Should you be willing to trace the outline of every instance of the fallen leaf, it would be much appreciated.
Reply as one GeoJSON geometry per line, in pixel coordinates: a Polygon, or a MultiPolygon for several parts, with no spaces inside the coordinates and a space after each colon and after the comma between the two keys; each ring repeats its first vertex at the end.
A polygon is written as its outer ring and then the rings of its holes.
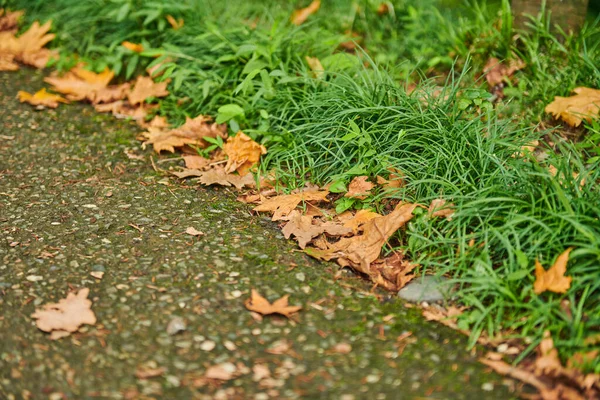
{"type": "Polygon", "coordinates": [[[57,303],[49,303],[38,309],[31,316],[36,320],[36,324],[39,329],[45,332],[60,331],[71,333],[77,331],[82,324],[95,325],[96,319],[94,312],[90,309],[92,302],[87,299],[89,292],[89,288],[84,288],[75,293],[69,293],[66,299],[62,299],[57,303]]]}
{"type": "Polygon", "coordinates": [[[296,25],[300,25],[304,23],[310,16],[318,11],[321,5],[321,0],[315,0],[310,3],[310,5],[305,8],[296,10],[292,13],[291,18],[291,22],[296,25]]]}
{"type": "Polygon", "coordinates": [[[26,102],[32,105],[37,106],[39,105],[44,106],[51,108],[57,108],[60,103],[70,103],[66,99],[58,95],[49,93],[48,93],[45,88],[40,90],[33,95],[27,92],[23,91],[18,91],[18,98],[21,103],[26,102]]]}
{"type": "Polygon", "coordinates": [[[455,211],[454,208],[454,204],[446,204],[446,200],[442,199],[434,199],[430,204],[428,211],[428,215],[431,217],[443,217],[447,219],[447,220],[451,220],[453,215],[455,211]]]}
{"type": "Polygon", "coordinates": [[[61,77],[55,76],[45,77],[44,81],[52,85],[54,90],[61,93],[66,94],[69,99],[78,101],[86,99],[95,104],[97,94],[107,89],[108,84],[114,78],[114,73],[107,68],[101,73],[96,73],[84,69],[80,67],[75,67],[61,77]]]}
{"type": "Polygon", "coordinates": [[[200,115],[192,119],[188,117],[183,125],[175,129],[167,130],[161,127],[149,127],[147,132],[144,132],[140,137],[145,140],[144,145],[152,144],[155,152],[159,153],[163,151],[175,152],[175,148],[180,148],[186,146],[193,146],[201,148],[205,148],[208,143],[203,139],[206,137],[214,138],[218,137],[225,138],[226,136],[227,128],[225,124],[220,124],[212,123],[212,118],[200,115]]]}
{"type": "MultiPolygon", "coordinates": [[[[109,112],[119,119],[132,119],[136,121],[141,125],[139,121],[143,121],[151,111],[158,108],[158,105],[147,104],[143,103],[136,107],[132,107],[127,101],[119,100],[114,102],[105,104],[95,104],[94,107],[97,112],[109,112]]],[[[145,139],[142,134],[140,137],[144,140],[145,139]]]]}
{"type": "Polygon", "coordinates": [[[248,173],[252,167],[258,163],[261,156],[267,152],[266,148],[252,140],[249,136],[240,131],[233,137],[228,138],[226,143],[223,146],[223,151],[228,157],[225,171],[229,173],[237,171],[240,175],[244,175],[248,173]]]}
{"type": "Polygon", "coordinates": [[[143,380],[151,378],[158,377],[162,375],[166,372],[166,368],[162,367],[142,366],[140,366],[136,369],[135,373],[135,377],[139,379],[143,379],[143,380]]]}
{"type": "Polygon", "coordinates": [[[120,44],[124,47],[129,50],[133,52],[140,53],[144,51],[144,49],[143,45],[134,43],[128,41],[124,41],[120,44]]]}
{"type": "Polygon", "coordinates": [[[185,164],[186,168],[191,169],[202,170],[210,165],[212,160],[208,158],[196,155],[184,155],[183,157],[185,164]]]}
{"type": "Polygon", "coordinates": [[[177,30],[183,27],[184,26],[184,22],[183,18],[180,18],[176,20],[173,16],[169,15],[167,15],[166,18],[169,23],[174,30],[177,30]]]}
{"type": "Polygon", "coordinates": [[[565,276],[569,255],[573,248],[569,248],[559,255],[552,267],[546,271],[538,260],[536,258],[535,267],[535,271],[536,279],[534,283],[534,293],[538,294],[538,295],[546,291],[551,291],[557,293],[565,293],[570,287],[572,279],[573,278],[565,276]]]}
{"type": "Polygon", "coordinates": [[[484,68],[484,73],[489,86],[492,87],[502,84],[516,72],[524,68],[526,65],[521,59],[512,59],[507,65],[496,58],[492,57],[487,62],[484,68]]]}
{"type": "Polygon", "coordinates": [[[569,97],[565,97],[555,96],[554,101],[546,106],[545,111],[552,114],[556,119],[561,118],[568,124],[575,127],[579,126],[583,120],[590,121],[599,117],[600,111],[600,90],[583,87],[579,87],[574,90],[576,95],[569,97]]]}
{"type": "Polygon", "coordinates": [[[364,210],[360,210],[353,215],[350,212],[348,216],[342,218],[341,214],[339,217],[345,227],[352,229],[355,234],[359,232],[362,226],[367,222],[382,215],[378,214],[378,213],[362,209],[364,210]]]}
{"type": "Polygon", "coordinates": [[[254,187],[256,183],[252,174],[248,173],[242,176],[226,173],[222,167],[208,170],[203,172],[199,175],[201,184],[208,186],[216,184],[223,186],[230,186],[232,185],[239,189],[246,187],[254,187]]]}
{"type": "Polygon", "coordinates": [[[0,54],[0,71],[16,71],[19,69],[19,65],[13,60],[15,59],[14,55],[8,54],[0,54]]]}
{"type": "Polygon", "coordinates": [[[287,216],[302,202],[328,202],[327,197],[329,193],[328,191],[307,191],[304,192],[293,194],[277,196],[267,200],[253,209],[253,211],[264,212],[273,212],[272,220],[275,221],[284,219],[287,216]]]}
{"type": "Polygon", "coordinates": [[[47,33],[51,28],[52,21],[48,21],[41,26],[36,20],[28,30],[18,37],[14,37],[14,31],[0,31],[0,53],[4,56],[13,56],[15,60],[35,67],[39,69],[44,68],[51,56],[57,53],[44,48],[47,43],[54,39],[55,35],[47,33]]]}
{"type": "Polygon", "coordinates": [[[18,24],[19,19],[24,15],[24,11],[9,11],[4,9],[0,9],[0,32],[4,32],[6,31],[13,32],[17,30],[18,24]]]}
{"type": "Polygon", "coordinates": [[[89,273],[91,274],[90,275],[95,278],[99,280],[101,280],[103,277],[105,273],[102,271],[93,271],[89,273]]]}
{"type": "Polygon", "coordinates": [[[230,363],[223,363],[216,365],[212,366],[207,369],[204,375],[205,378],[223,381],[231,380],[237,376],[237,368],[234,364],[230,363]]]}
{"type": "Polygon", "coordinates": [[[354,198],[362,200],[369,196],[371,191],[375,185],[368,181],[368,176],[358,176],[353,179],[349,185],[349,189],[345,196],[345,197],[354,198]]]}
{"type": "Polygon", "coordinates": [[[300,306],[289,306],[288,301],[289,295],[284,296],[271,304],[268,300],[261,296],[256,290],[252,289],[251,297],[245,301],[245,305],[248,310],[256,312],[262,315],[279,314],[289,318],[289,317],[303,308],[300,306]]]}
{"type": "Polygon", "coordinates": [[[164,97],[169,94],[167,87],[169,81],[164,81],[156,84],[151,78],[139,76],[136,81],[133,90],[128,93],[127,97],[131,105],[134,105],[142,103],[150,97],[164,97]]]}
{"type": "Polygon", "coordinates": [[[311,57],[307,56],[305,58],[312,72],[314,77],[318,79],[321,79],[324,75],[325,72],[323,67],[319,59],[315,57],[311,57]]]}
{"type": "Polygon", "coordinates": [[[187,229],[186,227],[185,233],[192,236],[204,236],[204,233],[198,230],[193,227],[188,227],[187,229]]]}
{"type": "Polygon", "coordinates": [[[324,232],[324,228],[312,224],[313,218],[309,216],[304,216],[296,210],[295,210],[290,213],[288,221],[282,230],[285,238],[288,239],[294,234],[300,248],[304,249],[311,240],[324,232]]]}

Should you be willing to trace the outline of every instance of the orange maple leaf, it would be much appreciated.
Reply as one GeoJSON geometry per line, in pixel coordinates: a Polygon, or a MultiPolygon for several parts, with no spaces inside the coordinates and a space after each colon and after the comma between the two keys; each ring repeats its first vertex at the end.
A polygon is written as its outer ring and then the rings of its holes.
{"type": "Polygon", "coordinates": [[[137,78],[135,85],[133,89],[128,95],[129,104],[134,105],[142,103],[150,97],[164,97],[169,94],[167,87],[169,80],[157,83],[155,83],[150,77],[143,77],[141,76],[137,78]]]}
{"type": "Polygon", "coordinates": [[[228,159],[225,168],[226,172],[230,173],[236,171],[241,175],[247,174],[253,166],[259,162],[261,155],[266,154],[267,151],[265,147],[252,140],[249,136],[240,131],[233,137],[228,138],[227,142],[223,145],[223,152],[227,155],[228,159]]]}
{"type": "Polygon", "coordinates": [[[573,278],[565,276],[569,256],[573,248],[569,248],[560,254],[551,268],[546,271],[538,260],[535,261],[535,271],[536,279],[534,283],[534,293],[540,294],[546,291],[551,291],[557,293],[565,293],[570,287],[572,279],[573,278]]]}
{"type": "Polygon", "coordinates": [[[248,310],[256,312],[263,315],[275,314],[279,314],[289,318],[293,314],[302,309],[302,306],[289,306],[288,301],[289,295],[286,295],[275,301],[271,304],[268,300],[261,296],[256,290],[252,289],[251,297],[245,301],[245,306],[248,310]]]}

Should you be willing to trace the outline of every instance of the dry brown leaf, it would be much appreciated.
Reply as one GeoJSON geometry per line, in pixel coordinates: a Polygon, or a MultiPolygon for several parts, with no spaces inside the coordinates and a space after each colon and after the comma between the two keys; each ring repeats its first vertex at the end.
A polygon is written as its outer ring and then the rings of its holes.
{"type": "Polygon", "coordinates": [[[188,227],[187,229],[186,227],[185,233],[192,236],[204,236],[204,233],[198,230],[193,227],[188,227]]]}
{"type": "Polygon", "coordinates": [[[18,20],[24,15],[24,11],[11,11],[0,9],[0,32],[4,32],[6,31],[13,32],[17,30],[18,24],[18,20]]]}
{"type": "Polygon", "coordinates": [[[52,56],[57,53],[43,47],[56,36],[48,33],[51,27],[51,20],[41,26],[36,20],[30,28],[19,37],[15,37],[13,31],[0,31],[0,53],[4,56],[13,56],[15,60],[35,67],[40,69],[44,67],[52,56]]]}
{"type": "Polygon", "coordinates": [[[191,169],[202,170],[208,167],[212,161],[211,159],[207,158],[197,155],[184,155],[183,157],[185,164],[186,168],[191,169]]]}
{"type": "Polygon", "coordinates": [[[96,104],[97,103],[108,103],[116,101],[125,99],[131,88],[130,83],[125,83],[118,85],[114,85],[99,89],[95,91],[92,102],[96,104]]]}
{"type": "Polygon", "coordinates": [[[391,256],[383,259],[379,259],[371,264],[372,275],[380,276],[385,280],[386,284],[381,285],[390,288],[395,291],[402,289],[405,285],[415,278],[415,275],[411,273],[418,265],[404,259],[404,254],[396,252],[391,256]],[[391,287],[389,283],[394,284],[391,287]]]}
{"type": "Polygon", "coordinates": [[[528,384],[532,386],[541,391],[547,390],[547,386],[541,381],[531,372],[513,366],[503,361],[498,361],[488,360],[483,358],[479,360],[482,364],[486,365],[492,369],[499,374],[508,376],[528,384]]]}
{"type": "Polygon", "coordinates": [[[0,54],[0,71],[16,71],[19,69],[19,65],[14,61],[15,57],[14,55],[8,54],[0,54]]]}
{"type": "Polygon", "coordinates": [[[166,18],[169,23],[174,30],[177,30],[183,27],[184,25],[184,19],[182,18],[180,18],[176,20],[173,16],[169,15],[167,15],[166,18]]]}
{"type": "Polygon", "coordinates": [[[484,68],[484,72],[487,81],[490,87],[494,87],[503,83],[508,79],[516,72],[524,68],[527,65],[520,59],[511,60],[507,65],[496,58],[492,57],[487,62],[484,68]]]}
{"type": "Polygon", "coordinates": [[[238,189],[242,189],[245,187],[255,187],[256,183],[252,174],[248,173],[242,176],[226,173],[224,169],[221,167],[208,170],[203,172],[199,175],[200,179],[199,178],[200,183],[207,186],[216,184],[223,186],[234,186],[238,189]]]}
{"type": "Polygon", "coordinates": [[[254,211],[261,212],[273,212],[272,220],[275,221],[284,219],[287,216],[302,202],[328,202],[327,197],[329,193],[328,191],[308,191],[294,194],[276,196],[267,200],[263,203],[253,209],[254,211]]]}
{"type": "Polygon", "coordinates": [[[569,248],[559,255],[552,267],[546,271],[538,260],[536,258],[535,267],[535,271],[536,279],[534,283],[534,293],[538,294],[538,295],[546,291],[551,291],[557,293],[565,293],[570,287],[572,279],[573,278],[565,276],[569,255],[573,248],[569,248]]]}
{"type": "Polygon", "coordinates": [[[358,176],[353,179],[350,184],[348,192],[345,195],[345,197],[354,198],[362,200],[369,196],[371,191],[375,185],[368,181],[368,176],[358,176]]]}
{"type": "Polygon", "coordinates": [[[143,45],[134,43],[127,41],[123,41],[121,44],[123,47],[133,52],[140,53],[144,51],[144,49],[143,45]]]}
{"type": "Polygon", "coordinates": [[[318,11],[321,5],[321,0],[314,0],[310,5],[305,8],[296,10],[292,13],[291,18],[291,22],[296,25],[300,25],[304,23],[310,16],[318,11]]]}
{"type": "Polygon", "coordinates": [[[55,76],[46,77],[44,81],[52,85],[54,90],[61,93],[66,94],[69,99],[74,100],[81,100],[86,99],[93,103],[96,102],[96,97],[99,92],[106,90],[109,83],[114,78],[114,73],[107,68],[103,72],[98,74],[84,69],[80,67],[75,67],[61,77],[55,76]]]}
{"type": "Polygon", "coordinates": [[[442,199],[436,199],[432,201],[428,210],[428,215],[431,217],[443,217],[447,219],[447,220],[451,220],[453,215],[455,211],[454,208],[454,204],[450,203],[451,204],[446,204],[446,200],[442,199]]]}
{"type": "Polygon", "coordinates": [[[303,216],[299,211],[295,210],[289,214],[289,220],[282,230],[285,238],[288,239],[294,234],[300,248],[304,249],[311,240],[324,232],[323,228],[313,224],[313,218],[309,216],[303,216]]]}
{"type": "Polygon", "coordinates": [[[105,104],[95,104],[94,107],[97,112],[111,112],[116,118],[123,119],[130,118],[138,122],[143,121],[151,111],[157,109],[159,105],[142,104],[136,108],[131,106],[125,101],[119,100],[114,102],[105,104]]]}
{"type": "Polygon", "coordinates": [[[67,100],[60,96],[55,94],[48,93],[45,88],[40,90],[33,95],[27,92],[23,91],[18,91],[18,98],[21,103],[26,102],[32,105],[37,106],[43,106],[51,108],[57,108],[60,103],[69,103],[67,100]]]}
{"type": "Polygon", "coordinates": [[[245,305],[248,310],[256,312],[262,315],[279,314],[289,318],[293,314],[302,309],[302,306],[289,306],[288,301],[289,295],[286,295],[270,304],[268,300],[261,296],[256,290],[252,289],[251,297],[245,301],[245,305]]]}
{"type": "Polygon", "coordinates": [[[354,216],[350,213],[349,217],[342,218],[341,214],[340,219],[345,227],[352,229],[355,234],[359,232],[361,227],[367,222],[373,219],[382,216],[375,212],[368,210],[363,210],[358,211],[354,216]]]}
{"type": "Polygon", "coordinates": [[[228,138],[227,142],[223,145],[223,152],[227,155],[228,159],[225,168],[226,172],[230,173],[236,171],[241,175],[247,174],[254,165],[258,164],[260,157],[267,152],[266,148],[252,140],[249,136],[240,131],[233,137],[228,138]]]}
{"type": "Polygon", "coordinates": [[[136,81],[133,90],[128,93],[127,97],[131,105],[141,104],[147,99],[151,97],[164,97],[169,94],[167,87],[169,80],[157,83],[156,83],[149,77],[145,77],[139,76],[136,81]]]}
{"type": "Polygon", "coordinates": [[[583,120],[590,121],[599,117],[600,111],[600,90],[583,87],[579,87],[573,90],[577,94],[570,97],[565,97],[555,96],[554,101],[546,106],[545,111],[554,115],[556,119],[560,118],[570,125],[576,127],[580,125],[583,120]]]}
{"type": "Polygon", "coordinates": [[[213,123],[210,117],[200,115],[192,119],[188,117],[183,125],[175,129],[167,130],[161,127],[149,127],[147,132],[145,132],[140,136],[145,139],[144,145],[152,144],[154,149],[158,153],[164,151],[175,152],[175,148],[180,148],[189,145],[203,148],[207,146],[207,142],[202,139],[206,137],[215,138],[218,136],[222,138],[226,138],[226,125],[213,123]]]}
{"type": "Polygon", "coordinates": [[[87,299],[89,292],[89,288],[84,288],[75,293],[69,293],[66,299],[62,299],[57,303],[49,303],[36,310],[30,317],[36,319],[36,324],[39,329],[45,332],[60,331],[59,335],[63,336],[64,332],[71,333],[77,331],[82,324],[95,325],[96,319],[94,312],[90,309],[92,302],[87,299]]]}
{"type": "Polygon", "coordinates": [[[139,366],[136,370],[135,373],[135,377],[143,380],[151,378],[158,377],[162,375],[166,372],[166,368],[162,367],[143,366],[139,366]]]}
{"type": "Polygon", "coordinates": [[[324,69],[319,59],[315,57],[311,57],[307,56],[305,58],[310,69],[311,69],[313,76],[314,77],[318,79],[322,78],[324,75],[324,69]]]}

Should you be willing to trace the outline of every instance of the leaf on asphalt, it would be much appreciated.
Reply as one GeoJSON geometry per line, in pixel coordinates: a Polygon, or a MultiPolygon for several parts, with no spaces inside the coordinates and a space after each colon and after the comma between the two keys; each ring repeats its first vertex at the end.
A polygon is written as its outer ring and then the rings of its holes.
{"type": "Polygon", "coordinates": [[[324,75],[324,69],[319,59],[315,57],[306,56],[305,58],[310,69],[311,69],[313,76],[314,77],[318,79],[322,78],[324,75]]]}
{"type": "Polygon", "coordinates": [[[354,198],[362,200],[369,196],[371,191],[375,185],[368,181],[368,176],[358,176],[353,179],[349,185],[349,189],[345,196],[345,197],[354,198]]]}
{"type": "Polygon", "coordinates": [[[256,290],[252,289],[251,297],[245,301],[245,305],[248,310],[256,312],[262,315],[279,314],[289,318],[293,314],[302,309],[302,306],[289,306],[288,301],[289,295],[286,295],[275,301],[271,304],[268,300],[261,296],[256,290]]]}
{"type": "Polygon", "coordinates": [[[249,136],[240,131],[233,137],[229,137],[223,147],[223,151],[228,157],[225,169],[228,173],[237,171],[240,175],[244,175],[249,172],[252,167],[258,163],[261,156],[267,152],[266,148],[252,140],[249,136]]]}
{"type": "Polygon", "coordinates": [[[15,32],[18,26],[18,22],[20,18],[24,15],[24,11],[9,11],[4,9],[0,9],[0,32],[15,32]]]}
{"type": "Polygon", "coordinates": [[[369,221],[373,219],[382,216],[375,212],[368,210],[362,209],[364,210],[360,210],[353,215],[349,212],[339,215],[338,217],[343,223],[344,227],[350,228],[355,234],[359,232],[364,224],[369,221]]]}
{"type": "Polygon", "coordinates": [[[144,49],[143,45],[134,43],[127,41],[123,41],[121,44],[123,47],[133,52],[140,53],[144,51],[144,49]]]}
{"type": "Polygon", "coordinates": [[[18,91],[18,98],[21,103],[26,102],[32,105],[37,106],[45,106],[51,108],[57,108],[60,103],[69,103],[66,99],[58,95],[49,93],[48,93],[45,88],[40,90],[33,95],[27,92],[23,91],[18,91]]]}
{"type": "Polygon", "coordinates": [[[69,293],[66,299],[62,299],[57,303],[49,303],[36,310],[30,317],[36,319],[36,324],[39,329],[45,332],[52,332],[51,338],[56,337],[63,337],[73,332],[76,332],[82,324],[94,325],[97,321],[94,313],[91,309],[92,302],[87,299],[89,292],[89,288],[84,288],[75,293],[69,293]]]}
{"type": "Polygon", "coordinates": [[[188,117],[183,125],[177,128],[168,130],[160,127],[149,127],[147,132],[142,133],[141,138],[145,139],[144,145],[152,144],[155,152],[159,153],[163,151],[175,152],[175,148],[180,148],[186,146],[194,146],[204,148],[209,144],[203,139],[206,137],[214,138],[218,137],[225,138],[227,129],[225,124],[219,124],[213,123],[210,117],[200,115],[192,119],[188,117]]]}
{"type": "MultiPolygon", "coordinates": [[[[113,114],[117,119],[133,119],[141,125],[141,121],[143,121],[151,111],[158,108],[158,104],[142,104],[136,107],[132,107],[127,101],[122,100],[118,100],[114,102],[103,104],[95,104],[94,109],[99,112],[108,112],[113,114]]],[[[144,140],[142,135],[140,140],[144,140]]]]}
{"type": "Polygon", "coordinates": [[[272,220],[274,221],[281,220],[288,216],[301,202],[328,202],[327,197],[329,193],[328,191],[306,191],[300,193],[276,196],[267,200],[253,209],[254,211],[263,212],[272,212],[273,214],[272,220]]]}
{"type": "Polygon", "coordinates": [[[490,87],[494,87],[503,83],[508,79],[516,72],[524,68],[526,65],[522,60],[518,59],[512,60],[507,64],[492,56],[487,62],[484,68],[484,73],[487,81],[490,87]]]}
{"type": "Polygon", "coordinates": [[[135,377],[143,380],[161,376],[166,372],[166,368],[162,367],[157,367],[153,365],[155,363],[150,363],[147,365],[142,365],[138,367],[135,371],[135,377]]]}
{"type": "Polygon", "coordinates": [[[555,96],[554,101],[546,106],[545,111],[552,114],[556,119],[560,118],[570,125],[576,127],[580,125],[583,120],[590,121],[599,117],[600,111],[600,90],[583,87],[578,87],[572,91],[577,94],[570,97],[565,97],[555,96]]]}
{"type": "Polygon", "coordinates": [[[188,227],[187,229],[186,227],[185,233],[192,236],[204,236],[204,233],[198,230],[193,227],[188,227]]]}
{"type": "Polygon", "coordinates": [[[248,173],[242,176],[233,174],[226,173],[222,167],[215,168],[202,172],[199,180],[201,184],[208,186],[213,185],[230,186],[234,185],[237,189],[241,189],[245,187],[255,187],[256,183],[252,173],[248,173]]]}
{"type": "Polygon", "coordinates": [[[551,291],[557,293],[565,293],[570,287],[572,279],[573,278],[565,276],[569,255],[573,248],[569,248],[559,255],[552,267],[546,271],[538,260],[536,258],[535,267],[535,271],[536,279],[534,283],[534,293],[538,294],[538,295],[546,291],[551,291]]]}
{"type": "Polygon", "coordinates": [[[28,30],[18,37],[14,36],[14,30],[0,31],[0,54],[4,56],[13,56],[15,60],[35,67],[39,69],[44,68],[51,57],[56,55],[56,52],[43,48],[47,43],[54,39],[55,35],[47,33],[51,27],[51,20],[42,25],[35,21],[28,30]]]}
{"type": "Polygon", "coordinates": [[[447,220],[451,220],[453,215],[455,211],[454,208],[454,204],[446,204],[446,200],[442,199],[434,199],[430,204],[428,211],[428,215],[431,217],[443,217],[447,219],[447,220]]]}
{"type": "Polygon", "coordinates": [[[302,215],[299,211],[295,210],[289,214],[289,219],[285,226],[283,227],[282,232],[287,240],[294,234],[300,248],[304,249],[311,240],[324,232],[324,228],[313,224],[313,217],[302,215]]]}
{"type": "Polygon", "coordinates": [[[315,0],[305,8],[299,9],[294,11],[291,16],[291,22],[296,25],[300,25],[304,23],[310,16],[318,11],[321,5],[321,0],[315,0]]]}
{"type": "Polygon", "coordinates": [[[46,77],[44,81],[52,85],[55,91],[65,94],[71,100],[81,100],[86,99],[93,103],[96,103],[96,97],[98,93],[107,89],[108,85],[114,76],[114,72],[106,68],[102,73],[96,73],[86,70],[81,67],[75,67],[61,77],[57,76],[46,77]]]}
{"type": "Polygon", "coordinates": [[[133,90],[128,93],[127,97],[131,105],[135,105],[143,103],[146,100],[151,97],[164,97],[169,94],[167,87],[169,81],[167,80],[162,82],[156,83],[149,77],[145,77],[139,76],[135,82],[133,90]]]}

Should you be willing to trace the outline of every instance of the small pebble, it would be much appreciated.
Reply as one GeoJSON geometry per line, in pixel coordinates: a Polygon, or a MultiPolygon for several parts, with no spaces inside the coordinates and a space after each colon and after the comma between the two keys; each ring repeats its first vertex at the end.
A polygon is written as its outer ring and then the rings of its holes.
{"type": "Polygon", "coordinates": [[[182,317],[174,317],[169,323],[167,327],[167,333],[170,335],[174,335],[186,330],[186,324],[182,317]]]}

